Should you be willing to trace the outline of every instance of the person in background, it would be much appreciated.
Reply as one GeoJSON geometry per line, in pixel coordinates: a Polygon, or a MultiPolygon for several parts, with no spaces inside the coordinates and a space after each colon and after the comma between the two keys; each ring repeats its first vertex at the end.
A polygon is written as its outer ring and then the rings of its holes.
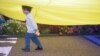
{"type": "Polygon", "coordinates": [[[6,21],[2,14],[0,14],[0,35],[2,35],[2,31],[4,30],[2,30],[4,26],[3,23],[7,22],[6,21]]]}
{"type": "Polygon", "coordinates": [[[38,38],[39,34],[40,35],[37,24],[36,23],[34,16],[31,15],[31,13],[32,7],[24,5],[22,7],[23,12],[26,16],[26,24],[27,32],[25,36],[25,47],[21,49],[26,52],[28,52],[30,51],[30,40],[32,40],[37,46],[38,47],[34,50],[43,50],[43,48],[38,38]]]}
{"type": "Polygon", "coordinates": [[[0,14],[0,24],[7,22],[4,20],[6,19],[4,19],[2,14],[0,14]]]}

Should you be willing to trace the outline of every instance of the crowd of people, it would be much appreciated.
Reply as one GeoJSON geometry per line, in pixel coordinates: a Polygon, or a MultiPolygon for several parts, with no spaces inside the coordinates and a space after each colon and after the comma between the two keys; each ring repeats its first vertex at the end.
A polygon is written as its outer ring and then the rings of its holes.
{"type": "Polygon", "coordinates": [[[81,26],[70,26],[66,29],[68,30],[64,32],[67,34],[100,34],[100,25],[85,25],[81,26]]]}
{"type": "Polygon", "coordinates": [[[48,27],[51,33],[56,33],[62,35],[66,34],[65,35],[73,34],[74,36],[74,34],[76,35],[79,34],[77,35],[86,34],[100,34],[100,25],[79,25],[75,26],[52,26],[48,27]]]}

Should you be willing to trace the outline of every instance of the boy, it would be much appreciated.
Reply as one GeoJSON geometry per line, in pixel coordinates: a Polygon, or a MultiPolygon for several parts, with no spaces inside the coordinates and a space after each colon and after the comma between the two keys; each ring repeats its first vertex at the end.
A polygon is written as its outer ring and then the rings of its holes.
{"type": "Polygon", "coordinates": [[[38,47],[34,50],[43,50],[42,46],[37,36],[41,35],[40,34],[38,30],[38,28],[34,18],[31,14],[31,11],[32,7],[28,6],[22,6],[23,13],[26,15],[26,22],[27,32],[25,38],[25,46],[22,50],[26,52],[29,52],[30,50],[30,40],[32,40],[37,46],[38,47]]]}

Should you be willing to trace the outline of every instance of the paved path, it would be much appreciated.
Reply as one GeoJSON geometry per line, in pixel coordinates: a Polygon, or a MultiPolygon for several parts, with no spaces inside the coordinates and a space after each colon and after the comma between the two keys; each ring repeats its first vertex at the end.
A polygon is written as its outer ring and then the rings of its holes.
{"type": "Polygon", "coordinates": [[[23,42],[24,38],[19,38],[17,43],[16,44],[12,49],[9,55],[7,56],[100,56],[100,46],[96,46],[96,45],[87,40],[82,37],[78,36],[54,36],[50,37],[40,37],[40,39],[44,47],[44,50],[42,51],[37,51],[33,50],[37,47],[31,42],[31,52],[24,52],[20,49],[23,47],[24,41],[23,42]]]}
{"type": "Polygon", "coordinates": [[[8,54],[9,54],[11,49],[14,45],[16,43],[17,39],[16,37],[11,38],[7,37],[8,38],[0,38],[0,56],[8,56],[8,54]]]}

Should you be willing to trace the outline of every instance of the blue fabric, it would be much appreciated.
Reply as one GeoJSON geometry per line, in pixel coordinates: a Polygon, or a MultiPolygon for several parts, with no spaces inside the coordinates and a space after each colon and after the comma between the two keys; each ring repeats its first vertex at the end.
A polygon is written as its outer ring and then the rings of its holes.
{"type": "Polygon", "coordinates": [[[38,47],[42,48],[42,46],[37,36],[33,33],[26,33],[25,38],[25,48],[30,48],[30,41],[31,39],[33,43],[34,42],[38,47]]]}
{"type": "Polygon", "coordinates": [[[86,35],[85,37],[98,45],[100,45],[100,35],[86,35]]]}

